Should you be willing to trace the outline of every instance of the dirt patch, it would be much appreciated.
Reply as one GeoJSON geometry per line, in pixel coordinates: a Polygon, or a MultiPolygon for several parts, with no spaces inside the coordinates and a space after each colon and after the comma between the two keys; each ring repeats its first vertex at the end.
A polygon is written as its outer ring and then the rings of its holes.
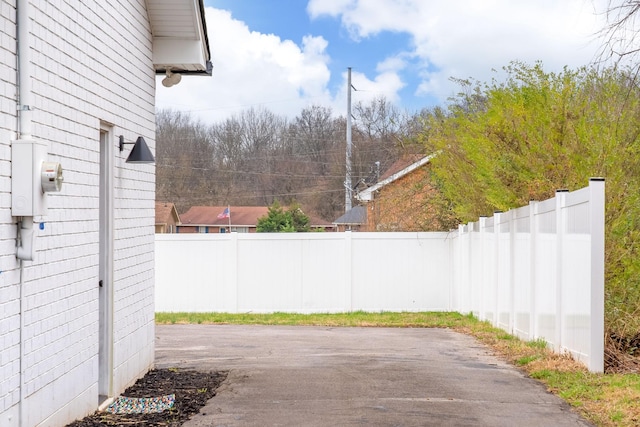
{"type": "Polygon", "coordinates": [[[142,414],[112,414],[104,412],[98,412],[70,424],[66,427],[96,427],[119,426],[172,427],[180,426],[195,414],[216,394],[216,390],[226,378],[228,372],[202,372],[171,368],[151,370],[121,395],[135,398],[164,396],[175,393],[175,403],[172,409],[158,413],[142,414]]]}

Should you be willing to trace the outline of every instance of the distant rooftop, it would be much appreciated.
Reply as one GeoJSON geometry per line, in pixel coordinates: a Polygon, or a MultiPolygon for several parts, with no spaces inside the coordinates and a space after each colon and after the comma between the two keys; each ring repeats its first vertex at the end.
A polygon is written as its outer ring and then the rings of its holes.
{"type": "Polygon", "coordinates": [[[334,220],[333,224],[338,225],[362,225],[366,224],[366,207],[362,206],[356,206],[351,209],[341,216],[335,220],[334,220]]]}

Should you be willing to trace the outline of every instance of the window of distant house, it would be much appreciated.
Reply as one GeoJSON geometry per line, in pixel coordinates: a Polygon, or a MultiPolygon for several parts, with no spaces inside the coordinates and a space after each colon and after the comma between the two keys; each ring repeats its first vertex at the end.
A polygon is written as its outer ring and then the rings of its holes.
{"type": "Polygon", "coordinates": [[[249,228],[247,227],[232,227],[231,230],[233,232],[243,233],[247,233],[249,232],[249,228]]]}
{"type": "Polygon", "coordinates": [[[198,232],[201,233],[207,233],[209,232],[208,227],[209,226],[198,226],[198,232]]]}
{"type": "Polygon", "coordinates": [[[226,233],[226,229],[223,227],[222,226],[219,230],[220,233],[226,233]]]}

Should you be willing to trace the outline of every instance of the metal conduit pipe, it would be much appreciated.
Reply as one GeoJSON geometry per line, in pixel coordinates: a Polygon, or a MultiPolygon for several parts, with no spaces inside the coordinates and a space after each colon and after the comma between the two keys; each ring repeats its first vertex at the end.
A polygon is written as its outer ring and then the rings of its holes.
{"type": "MultiPolygon", "coordinates": [[[[17,27],[17,83],[18,139],[30,139],[32,135],[32,94],[30,74],[29,20],[30,14],[30,0],[16,1],[17,27]]],[[[19,387],[20,391],[19,404],[19,427],[26,427],[26,408],[25,401],[26,397],[25,382],[25,342],[24,338],[25,320],[25,314],[24,269],[23,260],[32,260],[34,247],[33,242],[34,230],[33,217],[24,217],[20,223],[18,230],[20,245],[15,252],[20,264],[20,317],[19,340],[20,344],[19,365],[20,374],[19,387]]]]}

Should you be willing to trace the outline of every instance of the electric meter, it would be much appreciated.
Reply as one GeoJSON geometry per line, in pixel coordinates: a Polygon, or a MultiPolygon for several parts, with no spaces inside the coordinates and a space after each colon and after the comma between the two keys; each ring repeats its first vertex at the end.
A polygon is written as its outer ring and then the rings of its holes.
{"type": "Polygon", "coordinates": [[[61,191],[62,183],[63,179],[62,168],[60,163],[54,162],[43,162],[41,170],[41,186],[43,192],[57,192],[61,191]]]}

